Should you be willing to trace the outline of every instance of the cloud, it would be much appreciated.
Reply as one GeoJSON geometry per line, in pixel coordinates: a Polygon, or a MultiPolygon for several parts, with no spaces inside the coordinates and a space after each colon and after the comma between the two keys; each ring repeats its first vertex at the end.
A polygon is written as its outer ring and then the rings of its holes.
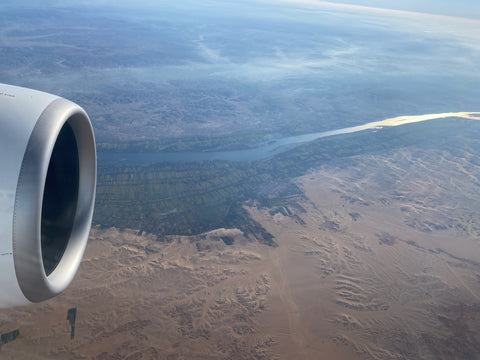
{"type": "MultiPolygon", "coordinates": [[[[214,63],[227,63],[229,62],[228,58],[221,56],[219,51],[215,50],[212,48],[207,46],[203,41],[199,41],[198,44],[199,50],[202,57],[209,62],[214,63]]],[[[200,36],[201,39],[203,39],[203,36],[200,36]]]]}

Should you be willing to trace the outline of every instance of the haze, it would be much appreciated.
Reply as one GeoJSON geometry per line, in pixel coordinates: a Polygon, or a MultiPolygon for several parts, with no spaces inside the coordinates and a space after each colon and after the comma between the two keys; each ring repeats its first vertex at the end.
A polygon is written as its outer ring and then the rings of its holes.
{"type": "Polygon", "coordinates": [[[1,346],[2,359],[227,359],[475,359],[480,352],[480,161],[480,41],[478,5],[471,1],[349,1],[341,2],[297,1],[91,1],[3,2],[0,6],[0,82],[40,89],[69,98],[86,108],[93,122],[99,154],[98,181],[93,230],[83,263],[73,284],[62,296],[44,304],[0,312],[0,334],[19,330],[20,337],[1,346]],[[75,339],[71,339],[66,313],[76,307],[75,339]]]}

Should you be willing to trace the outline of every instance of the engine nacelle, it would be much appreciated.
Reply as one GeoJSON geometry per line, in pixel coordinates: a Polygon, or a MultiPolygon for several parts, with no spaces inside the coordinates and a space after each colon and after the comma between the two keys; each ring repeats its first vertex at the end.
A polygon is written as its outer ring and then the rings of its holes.
{"type": "Polygon", "coordinates": [[[79,266],[87,243],[93,213],[96,183],[96,156],[94,135],[88,115],[81,107],[65,99],[46,93],[14,86],[0,84],[0,307],[8,307],[43,301],[61,293],[71,282],[79,266]]]}

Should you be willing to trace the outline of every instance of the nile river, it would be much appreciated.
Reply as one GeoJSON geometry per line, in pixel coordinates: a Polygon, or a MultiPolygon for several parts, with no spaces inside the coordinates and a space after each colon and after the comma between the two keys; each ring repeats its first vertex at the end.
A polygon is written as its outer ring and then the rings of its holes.
{"type": "Polygon", "coordinates": [[[450,113],[431,114],[407,116],[403,116],[372,122],[362,125],[334,130],[280,138],[270,141],[266,144],[252,149],[225,151],[158,152],[146,153],[98,153],[99,164],[104,165],[150,163],[166,161],[175,162],[201,161],[210,160],[241,161],[247,161],[265,159],[289,150],[301,144],[310,142],[321,138],[370,130],[379,130],[385,127],[393,127],[418,122],[430,120],[451,118],[455,117],[476,120],[480,120],[480,112],[448,112],[450,113]]]}

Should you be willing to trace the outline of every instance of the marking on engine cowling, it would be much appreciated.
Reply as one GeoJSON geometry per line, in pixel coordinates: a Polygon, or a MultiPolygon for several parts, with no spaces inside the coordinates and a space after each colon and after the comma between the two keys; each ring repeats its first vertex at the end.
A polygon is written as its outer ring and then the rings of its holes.
{"type": "Polygon", "coordinates": [[[4,256],[13,255],[13,253],[11,252],[7,253],[4,253],[0,254],[0,256],[4,256]]]}

